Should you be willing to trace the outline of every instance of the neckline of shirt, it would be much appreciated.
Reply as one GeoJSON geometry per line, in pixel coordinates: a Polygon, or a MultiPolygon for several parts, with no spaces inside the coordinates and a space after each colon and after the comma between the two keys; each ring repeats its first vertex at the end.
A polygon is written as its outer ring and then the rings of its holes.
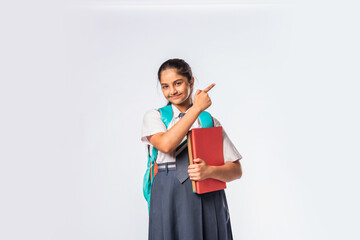
{"type": "MultiPolygon", "coordinates": [[[[179,118],[179,115],[181,112],[177,107],[172,104],[171,104],[173,111],[173,115],[175,118],[179,118]]],[[[186,114],[190,108],[185,112],[186,114]]]]}

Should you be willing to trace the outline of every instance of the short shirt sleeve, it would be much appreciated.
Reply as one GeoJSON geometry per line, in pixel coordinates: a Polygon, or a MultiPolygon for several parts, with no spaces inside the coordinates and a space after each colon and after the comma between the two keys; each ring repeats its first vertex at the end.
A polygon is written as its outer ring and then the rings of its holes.
{"type": "Polygon", "coordinates": [[[144,116],[143,121],[141,139],[144,143],[148,144],[152,144],[148,141],[147,136],[150,136],[160,132],[166,132],[167,130],[165,124],[163,123],[161,119],[160,112],[154,109],[147,111],[144,116]]]}
{"type": "MultiPolygon", "coordinates": [[[[223,128],[223,146],[224,162],[231,162],[242,159],[242,157],[235,147],[231,141],[223,128]]],[[[215,118],[213,117],[215,127],[221,126],[220,122],[215,118]]]]}

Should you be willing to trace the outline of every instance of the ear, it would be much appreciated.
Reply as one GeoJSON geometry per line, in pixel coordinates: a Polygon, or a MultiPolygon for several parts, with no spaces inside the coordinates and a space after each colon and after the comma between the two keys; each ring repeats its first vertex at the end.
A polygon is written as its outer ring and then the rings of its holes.
{"type": "Polygon", "coordinates": [[[194,77],[192,77],[190,81],[190,87],[193,88],[194,84],[194,77]]]}

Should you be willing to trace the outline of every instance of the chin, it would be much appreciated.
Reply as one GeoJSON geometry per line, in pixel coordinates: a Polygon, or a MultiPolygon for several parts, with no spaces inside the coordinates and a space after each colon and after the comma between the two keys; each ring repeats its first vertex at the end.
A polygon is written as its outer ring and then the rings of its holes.
{"type": "Polygon", "coordinates": [[[169,102],[175,105],[180,105],[185,101],[181,100],[170,100],[168,99],[169,102]]]}

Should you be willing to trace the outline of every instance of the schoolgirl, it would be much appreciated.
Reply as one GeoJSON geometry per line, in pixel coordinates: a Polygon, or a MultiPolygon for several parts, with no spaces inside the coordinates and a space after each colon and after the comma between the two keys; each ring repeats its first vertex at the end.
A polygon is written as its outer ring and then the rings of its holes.
{"type": "MultiPolygon", "coordinates": [[[[187,132],[191,129],[201,127],[198,120],[199,114],[211,105],[211,100],[208,93],[214,86],[213,84],[203,90],[196,90],[193,102],[192,97],[194,78],[190,67],[183,59],[170,59],[161,65],[158,72],[158,76],[164,96],[171,105],[173,112],[173,117],[167,128],[162,120],[159,112],[155,109],[149,111],[144,115],[142,130],[142,141],[150,146],[159,149],[156,161],[158,165],[158,172],[153,180],[151,192],[149,216],[149,231],[148,236],[149,240],[228,240],[233,239],[229,212],[226,197],[224,190],[201,194],[192,193],[191,179],[197,181],[209,178],[214,178],[225,182],[229,182],[240,178],[242,174],[241,166],[239,161],[242,157],[238,152],[228,137],[225,131],[223,131],[224,165],[220,166],[210,166],[202,159],[194,159],[197,164],[189,165],[187,149],[177,153],[175,150],[186,137],[187,132]],[[181,166],[185,164],[185,177],[179,178],[181,166]]],[[[214,126],[220,126],[219,121],[213,117],[214,126]]]]}

